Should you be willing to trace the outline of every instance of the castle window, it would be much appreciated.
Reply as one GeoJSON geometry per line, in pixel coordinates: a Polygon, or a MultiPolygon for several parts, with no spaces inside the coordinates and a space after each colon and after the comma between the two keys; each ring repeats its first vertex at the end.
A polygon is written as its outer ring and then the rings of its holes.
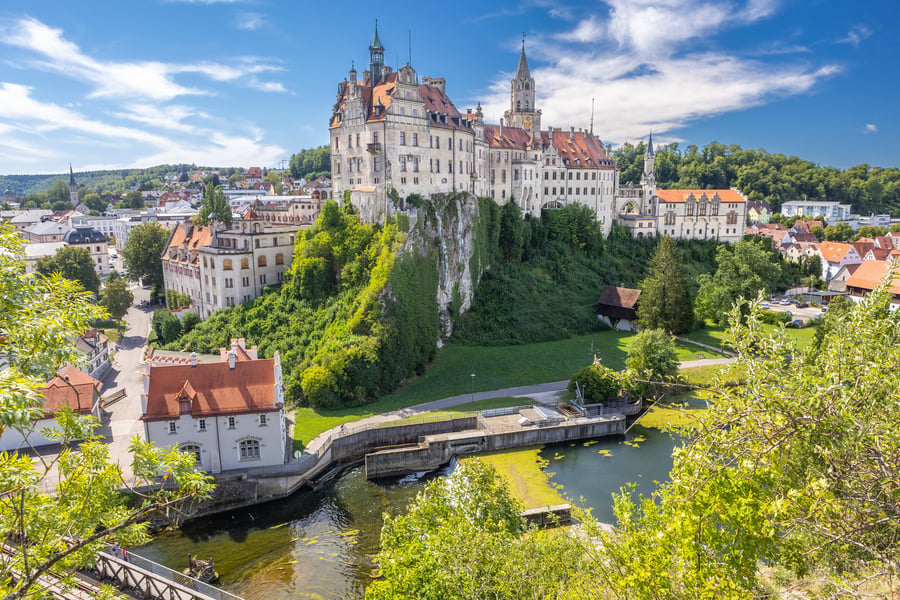
{"type": "Polygon", "coordinates": [[[380,171],[380,157],[374,157],[373,162],[373,168],[376,172],[380,171]]]}
{"type": "Polygon", "coordinates": [[[514,175],[513,178],[514,180],[518,180],[519,178],[519,171],[518,169],[514,169],[513,174],[514,175]]]}
{"type": "Polygon", "coordinates": [[[419,161],[418,157],[413,157],[413,172],[419,172],[419,161]]]}
{"type": "Polygon", "coordinates": [[[267,260],[265,255],[262,255],[258,257],[258,267],[263,267],[267,266],[267,260]]]}
{"type": "Polygon", "coordinates": [[[506,183],[506,171],[507,170],[503,169],[501,171],[501,183],[506,183]]]}
{"type": "Polygon", "coordinates": [[[232,270],[232,261],[226,258],[223,262],[223,270],[232,270]]]}
{"type": "Polygon", "coordinates": [[[405,99],[409,100],[410,98],[410,92],[406,92],[405,95],[405,99]]]}
{"type": "Polygon", "coordinates": [[[379,136],[378,132],[373,132],[373,143],[377,144],[379,141],[379,136]]]}
{"type": "Polygon", "coordinates": [[[406,144],[405,137],[405,132],[401,131],[400,133],[399,131],[399,140],[400,145],[404,145],[406,144]]]}
{"type": "Polygon", "coordinates": [[[275,264],[278,265],[283,265],[284,263],[283,254],[278,253],[275,257],[275,264]]]}
{"type": "Polygon", "coordinates": [[[417,115],[417,110],[415,107],[413,110],[413,116],[416,117],[417,115]]]}
{"type": "Polygon", "coordinates": [[[356,135],[356,146],[359,147],[360,147],[360,135],[358,132],[356,135]]]}
{"type": "Polygon", "coordinates": [[[453,164],[451,159],[449,162],[448,160],[448,173],[453,173],[453,164]]]}
{"type": "Polygon", "coordinates": [[[406,108],[402,107],[400,109],[400,115],[403,116],[405,115],[405,109],[406,108]]]}
{"type": "MultiPolygon", "coordinates": [[[[529,103],[527,99],[525,102],[525,110],[527,111],[529,108],[529,103]]],[[[526,90],[527,88],[527,83],[526,85],[526,90]]]]}
{"type": "Polygon", "coordinates": [[[404,156],[400,156],[399,159],[400,171],[405,173],[406,169],[406,157],[404,156]]]}
{"type": "Polygon", "coordinates": [[[245,440],[239,443],[240,455],[240,461],[257,460],[260,458],[260,445],[258,440],[245,440]]]}
{"type": "Polygon", "coordinates": [[[448,145],[448,150],[452,150],[453,149],[452,138],[447,137],[449,138],[447,139],[448,145]]]}
{"type": "Polygon", "coordinates": [[[519,101],[517,101],[516,106],[517,110],[520,110],[521,108],[521,102],[519,101]]]}
{"type": "Polygon", "coordinates": [[[351,148],[353,147],[353,141],[352,134],[348,134],[348,147],[351,148]]]}
{"type": "Polygon", "coordinates": [[[334,144],[335,150],[337,151],[340,149],[339,138],[337,137],[335,137],[334,144]]]}

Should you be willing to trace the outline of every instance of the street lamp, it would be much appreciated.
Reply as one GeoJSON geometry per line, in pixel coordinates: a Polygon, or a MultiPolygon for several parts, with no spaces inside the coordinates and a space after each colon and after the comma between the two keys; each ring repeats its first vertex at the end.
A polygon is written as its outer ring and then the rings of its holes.
{"type": "Polygon", "coordinates": [[[475,373],[471,373],[470,378],[471,376],[471,399],[473,403],[474,401],[474,385],[475,373]]]}

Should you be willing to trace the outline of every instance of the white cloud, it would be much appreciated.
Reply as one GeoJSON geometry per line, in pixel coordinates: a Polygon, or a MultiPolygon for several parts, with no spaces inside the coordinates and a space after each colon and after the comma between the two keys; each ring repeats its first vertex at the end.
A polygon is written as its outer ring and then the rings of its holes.
{"type": "MultiPolygon", "coordinates": [[[[529,57],[537,57],[549,66],[530,69],[536,82],[543,127],[588,127],[591,113],[591,98],[595,99],[594,131],[605,141],[619,142],[640,138],[651,130],[663,139],[695,119],[760,105],[784,96],[806,93],[818,82],[840,71],[831,64],[812,66],[807,62],[790,62],[780,53],[761,52],[756,58],[716,49],[714,36],[729,29],[738,28],[771,16],[778,6],[774,0],[751,0],[726,4],[699,0],[606,0],[611,9],[608,15],[593,15],[553,38],[529,40],[529,57]]],[[[501,75],[489,90],[489,100],[482,105],[490,119],[508,109],[509,74],[501,75]]]]}
{"type": "Polygon", "coordinates": [[[266,24],[265,15],[258,13],[243,12],[238,14],[237,19],[237,27],[240,29],[252,31],[262,27],[266,24]]]}
{"type": "Polygon", "coordinates": [[[836,43],[843,44],[848,44],[857,47],[860,45],[861,41],[871,36],[873,31],[864,25],[857,25],[843,38],[836,41],[836,43]]]}
{"type": "Polygon", "coordinates": [[[873,133],[877,133],[878,129],[876,125],[869,123],[868,123],[864,126],[863,131],[863,133],[866,134],[873,133]]]}
{"type": "Polygon", "coordinates": [[[76,45],[63,38],[62,30],[50,27],[33,18],[26,18],[0,26],[0,42],[29,50],[44,57],[33,62],[34,67],[58,73],[93,84],[92,97],[144,98],[156,101],[165,101],[187,95],[207,95],[211,91],[181,85],[173,78],[179,74],[202,74],[217,82],[241,82],[248,75],[279,71],[281,67],[263,63],[260,59],[248,58],[239,59],[232,65],[206,61],[194,63],[167,63],[155,61],[127,62],[101,61],[85,55],[76,45]]]}

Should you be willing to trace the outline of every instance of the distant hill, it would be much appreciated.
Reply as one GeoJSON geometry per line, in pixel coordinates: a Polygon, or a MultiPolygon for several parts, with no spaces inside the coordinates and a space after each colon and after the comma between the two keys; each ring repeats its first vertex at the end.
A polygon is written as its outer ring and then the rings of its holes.
{"type": "MultiPolygon", "coordinates": [[[[191,164],[177,164],[175,165],[161,165],[143,169],[128,169],[75,172],[75,178],[78,186],[101,192],[123,192],[143,185],[148,189],[155,187],[154,182],[161,184],[169,174],[179,175],[184,171],[190,172],[213,169],[209,167],[201,167],[191,164]]],[[[19,175],[0,175],[0,194],[8,188],[21,197],[49,189],[56,180],[61,179],[68,183],[69,172],[55,174],[19,175]]]]}

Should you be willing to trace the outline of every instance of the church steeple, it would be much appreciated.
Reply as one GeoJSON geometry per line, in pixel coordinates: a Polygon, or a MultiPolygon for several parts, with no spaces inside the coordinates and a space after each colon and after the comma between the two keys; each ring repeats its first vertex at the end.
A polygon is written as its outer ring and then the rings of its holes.
{"type": "Polygon", "coordinates": [[[505,118],[510,127],[521,128],[531,132],[540,131],[540,118],[541,112],[535,109],[535,82],[531,75],[525,51],[525,41],[523,33],[522,48],[515,76],[511,81],[510,109],[505,114],[505,118]]]}
{"type": "Polygon", "coordinates": [[[643,193],[643,200],[642,205],[645,207],[649,206],[650,202],[655,194],[656,190],[655,167],[655,155],[652,140],[652,132],[651,132],[645,152],[644,159],[644,166],[640,182],[643,193]]]}
{"type": "Polygon", "coordinates": [[[76,182],[74,176],[71,163],[70,164],[70,177],[69,184],[70,200],[74,208],[79,204],[78,186],[76,182]]]}
{"type": "Polygon", "coordinates": [[[369,48],[370,52],[370,65],[372,81],[371,83],[374,87],[381,80],[383,71],[384,59],[384,48],[380,41],[377,26],[377,19],[375,25],[375,31],[373,43],[369,48]]]}

